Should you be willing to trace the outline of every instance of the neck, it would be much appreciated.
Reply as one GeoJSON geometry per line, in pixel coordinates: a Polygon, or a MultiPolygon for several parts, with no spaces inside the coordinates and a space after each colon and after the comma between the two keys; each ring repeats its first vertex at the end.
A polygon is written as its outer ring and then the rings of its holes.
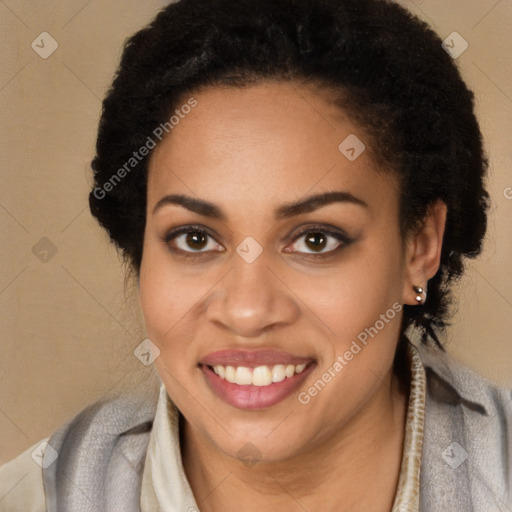
{"type": "Polygon", "coordinates": [[[203,512],[260,511],[267,505],[272,509],[279,507],[288,511],[321,510],[341,510],[355,512],[366,510],[389,512],[393,504],[399,477],[402,456],[408,393],[396,375],[390,372],[388,378],[365,406],[352,419],[349,423],[329,438],[286,460],[249,466],[236,459],[227,456],[206,440],[185,421],[182,427],[182,454],[185,471],[199,506],[203,512]]]}

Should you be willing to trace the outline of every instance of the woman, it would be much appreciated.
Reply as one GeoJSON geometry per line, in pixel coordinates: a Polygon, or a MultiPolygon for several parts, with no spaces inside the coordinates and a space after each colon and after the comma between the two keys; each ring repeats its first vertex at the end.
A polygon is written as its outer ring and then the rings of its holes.
{"type": "MultiPolygon", "coordinates": [[[[95,181],[90,196],[91,211],[123,253],[137,277],[148,338],[144,352],[159,374],[157,396],[151,383],[138,397],[124,395],[88,408],[48,439],[41,469],[19,487],[18,497],[8,494],[0,510],[207,511],[261,510],[484,511],[510,507],[510,395],[452,360],[441,349],[449,312],[451,283],[463,273],[464,258],[478,256],[485,232],[488,196],[483,183],[487,164],[470,92],[436,34],[396,4],[369,0],[181,0],[164,9],[154,21],[128,41],[114,83],[104,102],[93,167],[95,181]]],[[[20,469],[21,457],[2,468],[3,475],[20,469]]]]}

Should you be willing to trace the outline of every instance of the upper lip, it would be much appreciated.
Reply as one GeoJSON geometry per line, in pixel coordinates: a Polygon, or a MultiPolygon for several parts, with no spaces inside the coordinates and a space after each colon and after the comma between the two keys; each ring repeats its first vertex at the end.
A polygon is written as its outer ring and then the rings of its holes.
{"type": "Polygon", "coordinates": [[[271,366],[279,364],[292,365],[306,364],[314,360],[311,358],[297,356],[286,352],[269,349],[245,350],[247,349],[228,349],[224,350],[218,351],[209,354],[200,360],[199,364],[210,366],[235,366],[254,367],[266,365],[271,366]]]}

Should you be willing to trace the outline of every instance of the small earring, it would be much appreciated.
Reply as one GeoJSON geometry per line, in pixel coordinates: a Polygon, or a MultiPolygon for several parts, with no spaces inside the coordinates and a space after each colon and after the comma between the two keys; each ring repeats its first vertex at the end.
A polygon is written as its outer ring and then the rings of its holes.
{"type": "Polygon", "coordinates": [[[414,291],[417,295],[415,299],[419,306],[420,305],[424,304],[426,300],[426,292],[424,296],[423,297],[424,290],[422,287],[413,285],[412,287],[414,291]]]}

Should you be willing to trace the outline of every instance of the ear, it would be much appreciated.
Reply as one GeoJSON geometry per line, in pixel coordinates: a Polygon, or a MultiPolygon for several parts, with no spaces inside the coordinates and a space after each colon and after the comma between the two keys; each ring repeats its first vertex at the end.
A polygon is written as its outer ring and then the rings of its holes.
{"type": "Polygon", "coordinates": [[[441,252],[445,227],[447,211],[447,206],[443,201],[439,200],[428,209],[427,214],[421,227],[406,240],[405,257],[405,274],[403,294],[403,304],[418,305],[416,298],[419,294],[414,291],[413,286],[420,286],[424,291],[421,297],[425,298],[427,289],[427,281],[436,274],[440,264],[441,252]]]}

